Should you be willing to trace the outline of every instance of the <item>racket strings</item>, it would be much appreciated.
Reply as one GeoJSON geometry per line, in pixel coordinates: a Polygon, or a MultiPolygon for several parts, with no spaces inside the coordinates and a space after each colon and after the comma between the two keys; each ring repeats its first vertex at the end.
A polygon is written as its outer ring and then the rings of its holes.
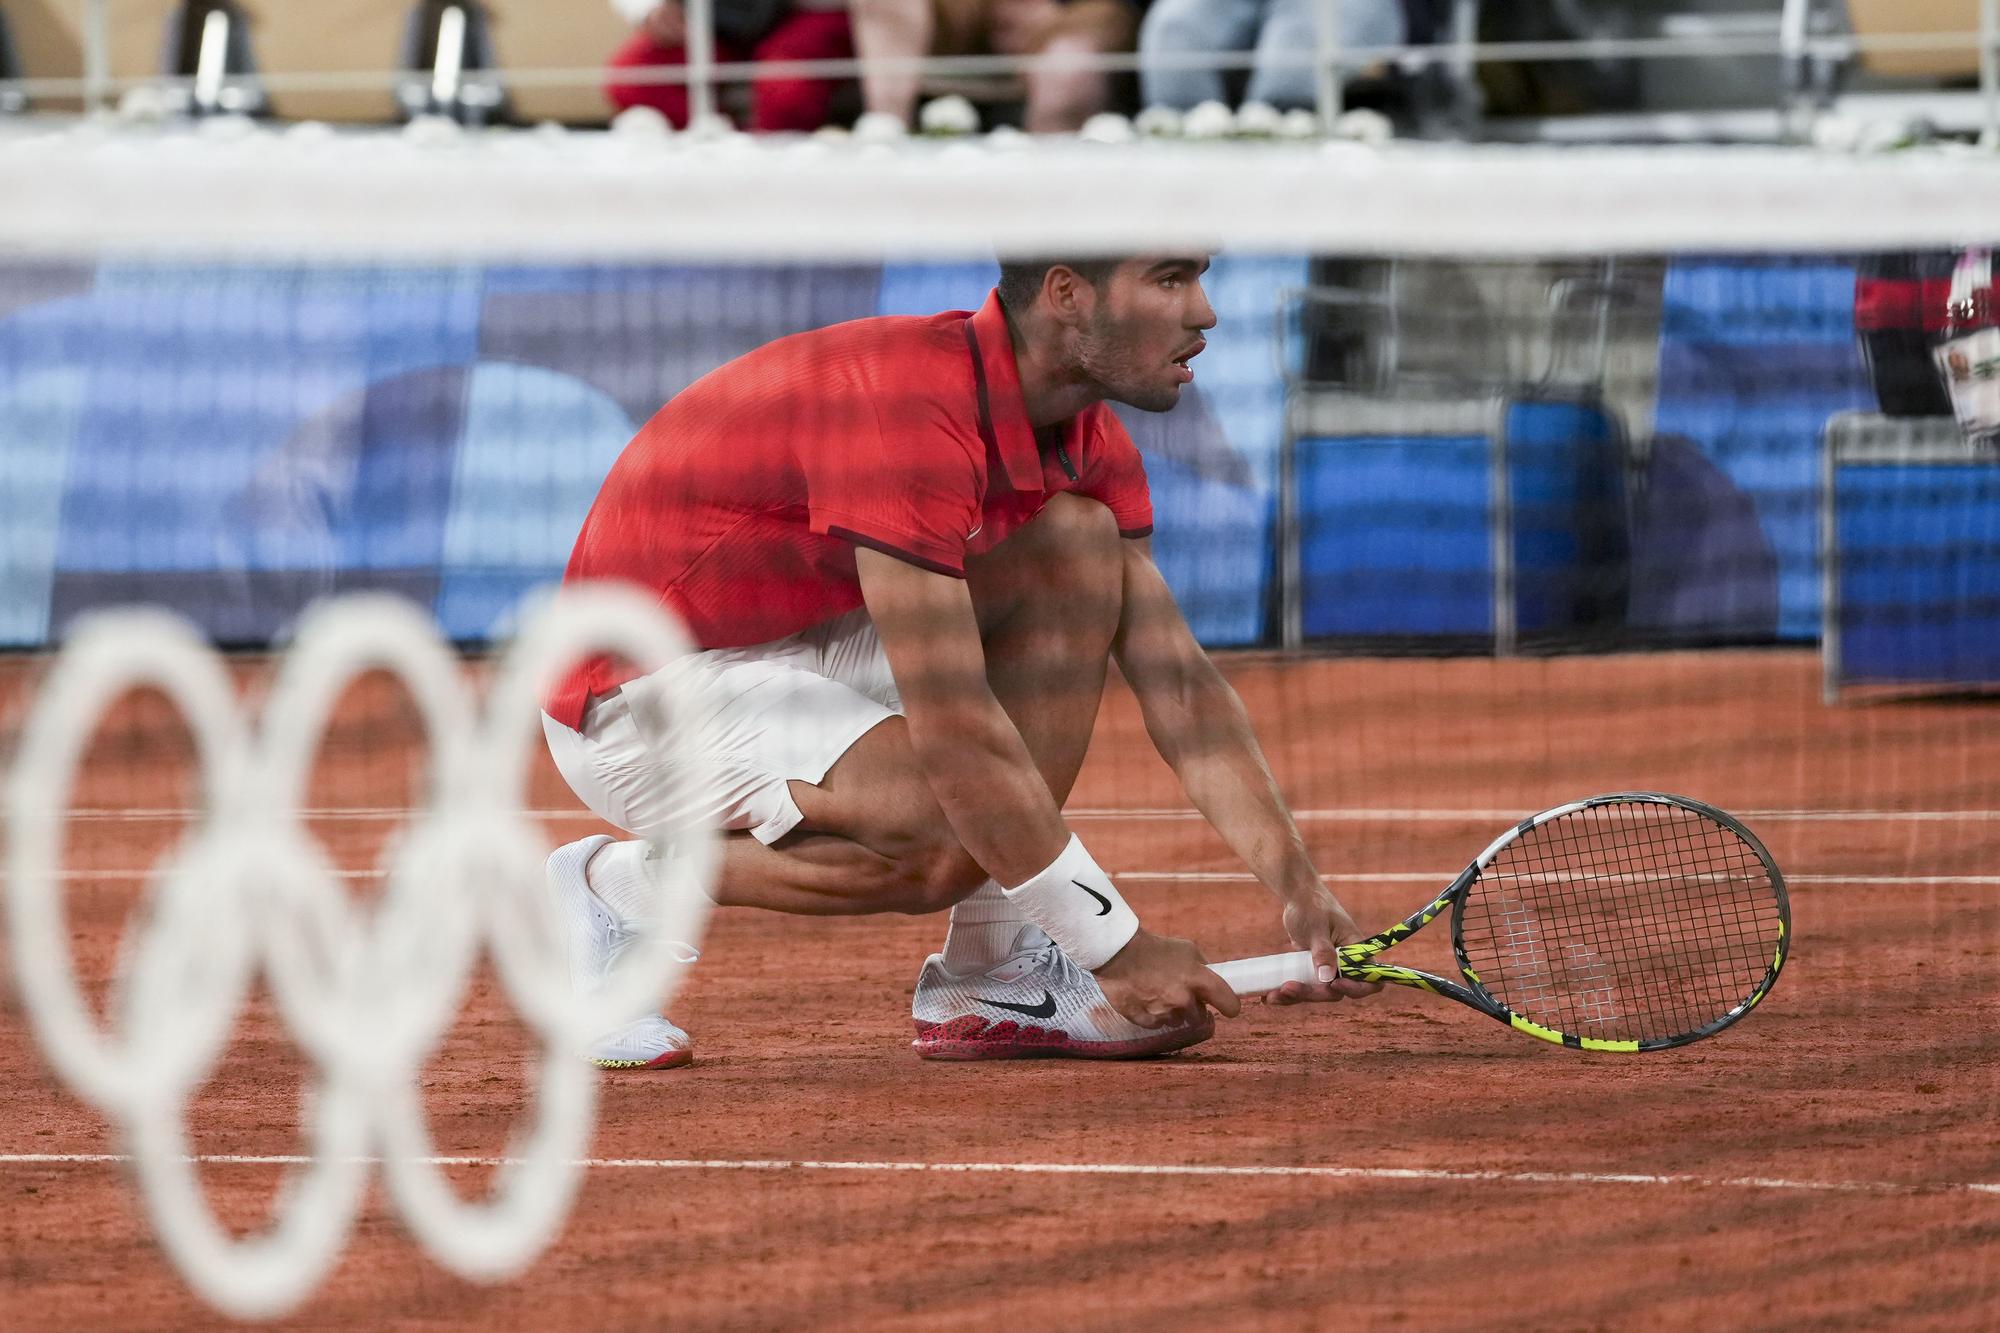
{"type": "Polygon", "coordinates": [[[1779,942],[1783,913],[1780,891],[1757,851],[1735,832],[1688,808],[1637,801],[1590,806],[1539,825],[1500,851],[1470,890],[1459,925],[1467,963],[1488,992],[1514,1012],[1540,1025],[1582,1037],[1647,1041],[1680,1037],[1716,1021],[1747,1002],[1763,984],[1779,942]]]}

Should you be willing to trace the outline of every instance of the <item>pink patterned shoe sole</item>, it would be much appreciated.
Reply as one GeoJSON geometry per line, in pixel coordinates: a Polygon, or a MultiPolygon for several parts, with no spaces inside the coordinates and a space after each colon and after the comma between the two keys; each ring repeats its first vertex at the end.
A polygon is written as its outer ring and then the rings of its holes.
{"type": "Polygon", "coordinates": [[[685,1067],[693,1062],[694,1057],[692,1048],[682,1048],[667,1051],[650,1060],[631,1060],[597,1059],[593,1061],[599,1068],[610,1070],[653,1070],[685,1067]]]}
{"type": "Polygon", "coordinates": [[[1207,1040],[1215,1032],[1212,1018],[1198,1024],[1151,1033],[1142,1038],[1116,1042],[1076,1040],[1060,1029],[1048,1029],[1009,1020],[993,1022],[973,1014],[938,1023],[917,1022],[913,1048],[922,1059],[964,1061],[1051,1058],[1094,1059],[1130,1059],[1171,1053],[1207,1040]]]}

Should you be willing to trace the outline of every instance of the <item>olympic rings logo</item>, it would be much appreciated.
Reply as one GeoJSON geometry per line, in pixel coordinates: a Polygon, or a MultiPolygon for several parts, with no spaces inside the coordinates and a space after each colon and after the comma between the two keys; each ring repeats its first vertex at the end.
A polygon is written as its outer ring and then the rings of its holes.
{"type": "MultiPolygon", "coordinates": [[[[531,616],[500,662],[482,717],[467,695],[458,661],[415,607],[382,595],[338,599],[308,613],[282,660],[256,732],[243,719],[224,663],[182,620],[152,610],[112,611],[79,623],[34,701],[7,793],[9,946],[34,1030],[60,1077],[124,1131],[155,1232],[192,1287],[239,1318],[278,1315],[305,1299],[344,1247],[376,1160],[405,1222],[440,1263],[464,1277],[489,1281],[516,1274],[544,1250],[573,1202],[594,1122],[597,1072],[583,1055],[588,1040],[666,1001],[686,964],[677,943],[698,941],[720,845],[712,829],[691,825],[661,835],[659,915],[598,992],[573,993],[561,931],[542,878],[546,843],[521,818],[539,731],[541,687],[574,662],[603,651],[648,668],[686,655],[692,646],[672,617],[636,591],[601,587],[568,591],[531,616]],[[88,740],[119,697],[146,686],[162,692],[185,720],[198,755],[206,817],[150,876],[147,912],[133,915],[105,1029],[96,1023],[73,969],[59,879],[67,805],[88,740]],[[270,1229],[239,1241],[220,1226],[201,1190],[187,1140],[186,1101],[214,1068],[259,972],[283,1021],[316,1067],[301,1122],[310,1156],[282,1191],[270,1229]],[[363,673],[381,670],[398,680],[422,718],[431,756],[429,803],[383,855],[384,891],[367,911],[353,903],[299,820],[312,762],[344,690],[363,673]],[[480,1203],[463,1202],[437,1165],[417,1075],[453,1021],[483,943],[509,996],[542,1045],[528,1131],[480,1203]]],[[[665,740],[694,762],[700,717],[662,718],[665,740]]]]}

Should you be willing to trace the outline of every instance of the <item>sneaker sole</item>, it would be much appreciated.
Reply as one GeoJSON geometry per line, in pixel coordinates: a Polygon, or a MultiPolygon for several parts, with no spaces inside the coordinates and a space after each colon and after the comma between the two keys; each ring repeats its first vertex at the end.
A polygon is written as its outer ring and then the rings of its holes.
{"type": "Polygon", "coordinates": [[[917,1022],[913,1048],[920,1059],[968,1062],[972,1061],[1053,1058],[1119,1060],[1164,1055],[1204,1042],[1214,1034],[1213,1020],[1124,1041],[1080,1041],[1059,1030],[1041,1028],[1009,1021],[993,1022],[973,1014],[938,1023],[917,1022]]]}
{"type": "Polygon", "coordinates": [[[671,1069],[685,1067],[693,1062],[694,1056],[691,1049],[669,1051],[649,1060],[625,1060],[606,1058],[593,1058],[592,1063],[602,1070],[650,1070],[671,1069]]]}

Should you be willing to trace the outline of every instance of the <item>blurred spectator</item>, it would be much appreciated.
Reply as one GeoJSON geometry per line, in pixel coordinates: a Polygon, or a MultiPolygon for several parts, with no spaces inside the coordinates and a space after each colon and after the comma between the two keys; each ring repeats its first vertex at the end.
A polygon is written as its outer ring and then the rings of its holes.
{"type": "MultiPolygon", "coordinates": [[[[845,0],[713,0],[716,60],[790,61],[852,59],[854,50],[845,0]]],[[[612,0],[613,7],[635,25],[632,35],[610,58],[612,74],[604,93],[619,111],[639,104],[657,109],[676,127],[686,128],[690,116],[686,84],[620,82],[617,70],[684,65],[687,59],[686,17],[680,0],[612,0]]],[[[751,81],[746,119],[752,131],[812,131],[828,121],[838,87],[836,80],[770,76],[751,81]]]]}
{"type": "MultiPolygon", "coordinates": [[[[1179,67],[1159,58],[1255,49],[1256,55],[1244,99],[1285,107],[1312,107],[1316,100],[1315,73],[1309,61],[1318,44],[1318,0],[1154,0],[1139,35],[1141,101],[1185,110],[1207,100],[1230,102],[1228,71],[1179,67]]],[[[1343,48],[1395,46],[1405,42],[1406,28],[1402,0],[1346,0],[1339,8],[1338,44],[1343,48]]]]}
{"type": "MultiPolygon", "coordinates": [[[[1485,115],[1538,117],[1636,110],[1641,100],[1640,62],[1634,59],[1598,57],[1587,59],[1484,62],[1477,67],[1485,115]]],[[[1635,36],[1643,7],[1614,0],[1515,0],[1510,4],[1481,6],[1477,37],[1485,43],[1616,42],[1635,36]]],[[[1721,75],[1724,71],[1699,59],[1672,62],[1687,72],[1676,77],[1703,82],[1721,75]]],[[[1737,9],[1753,9],[1759,6],[1739,5],[1737,9]]]]}
{"type": "MultiPolygon", "coordinates": [[[[1138,9],[1132,0],[851,0],[856,43],[866,59],[909,59],[929,54],[943,56],[994,55],[1088,56],[1133,50],[1138,28],[1138,9]]],[[[1109,104],[1112,78],[1106,71],[1056,67],[1026,73],[1024,127],[1035,134],[1071,132],[1109,104]]],[[[909,123],[924,82],[914,71],[877,70],[863,73],[864,100],[869,111],[889,113],[909,123]]]]}

